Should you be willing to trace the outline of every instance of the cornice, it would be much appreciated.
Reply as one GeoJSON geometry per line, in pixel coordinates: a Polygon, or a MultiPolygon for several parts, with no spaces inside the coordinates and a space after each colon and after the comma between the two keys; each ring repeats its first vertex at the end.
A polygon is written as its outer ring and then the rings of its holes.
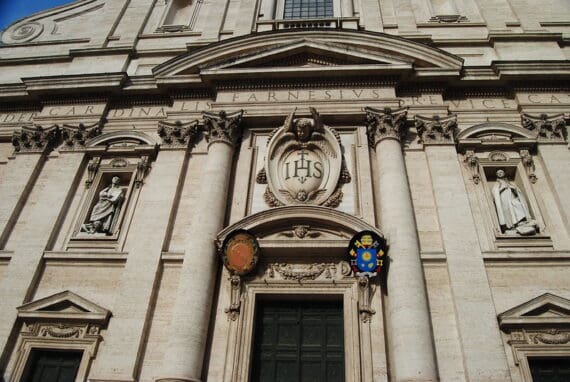
{"type": "Polygon", "coordinates": [[[122,88],[127,78],[127,73],[104,73],[100,74],[72,75],[55,76],[34,78],[23,78],[22,81],[24,83],[26,90],[29,94],[56,93],[68,92],[69,93],[91,91],[93,92],[117,90],[122,88]]]}

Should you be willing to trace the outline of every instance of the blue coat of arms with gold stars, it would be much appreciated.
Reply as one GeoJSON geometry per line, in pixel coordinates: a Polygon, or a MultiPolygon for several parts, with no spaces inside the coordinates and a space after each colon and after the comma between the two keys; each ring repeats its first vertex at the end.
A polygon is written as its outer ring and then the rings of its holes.
{"type": "Polygon", "coordinates": [[[373,231],[361,231],[351,239],[348,249],[349,261],[352,269],[355,275],[372,277],[377,275],[381,270],[383,265],[384,257],[386,253],[386,240],[373,231]]]}

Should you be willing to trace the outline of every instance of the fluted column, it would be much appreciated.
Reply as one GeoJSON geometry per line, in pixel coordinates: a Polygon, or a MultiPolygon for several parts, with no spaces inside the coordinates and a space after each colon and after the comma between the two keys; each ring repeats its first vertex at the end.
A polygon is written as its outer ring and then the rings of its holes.
{"type": "Polygon", "coordinates": [[[203,180],[198,203],[193,213],[192,223],[189,228],[191,235],[185,246],[185,256],[176,297],[176,302],[171,327],[171,334],[164,360],[164,371],[157,381],[200,381],[207,338],[215,278],[217,260],[215,242],[216,235],[223,227],[234,146],[240,134],[241,112],[228,115],[223,111],[218,114],[204,113],[206,136],[209,142],[207,163],[201,176],[203,180]]]}
{"type": "Polygon", "coordinates": [[[381,227],[388,239],[390,260],[387,282],[386,315],[386,330],[391,381],[395,382],[414,381],[438,381],[437,371],[427,297],[422,266],[420,258],[420,250],[412,202],[401,143],[407,132],[406,121],[407,109],[393,110],[387,109],[381,110],[366,108],[369,143],[376,150],[379,184],[380,219],[381,227]]]}

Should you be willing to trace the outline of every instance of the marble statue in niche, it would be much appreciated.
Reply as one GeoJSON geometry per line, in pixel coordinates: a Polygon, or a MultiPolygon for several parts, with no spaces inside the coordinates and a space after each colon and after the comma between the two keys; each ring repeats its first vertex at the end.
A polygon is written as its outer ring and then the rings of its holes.
{"type": "Polygon", "coordinates": [[[99,192],[99,198],[93,207],[87,223],[83,224],[80,231],[91,234],[103,233],[107,235],[112,235],[121,209],[124,198],[124,191],[120,184],[120,179],[118,176],[114,176],[111,181],[112,183],[99,192]]]}
{"type": "Polygon", "coordinates": [[[500,169],[496,171],[496,182],[492,189],[492,194],[499,223],[502,233],[511,234],[517,234],[525,236],[533,235],[538,232],[538,227],[530,212],[526,198],[521,189],[507,178],[504,170],[500,169]]]}

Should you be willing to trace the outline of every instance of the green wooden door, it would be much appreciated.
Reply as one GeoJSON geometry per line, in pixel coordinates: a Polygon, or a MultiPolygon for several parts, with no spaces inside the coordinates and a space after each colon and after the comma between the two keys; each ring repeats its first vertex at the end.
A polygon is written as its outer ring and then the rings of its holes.
{"type": "Polygon", "coordinates": [[[33,350],[30,357],[22,382],[74,382],[76,378],[82,355],[81,352],[58,351],[42,350],[33,350]]]}
{"type": "Polygon", "coordinates": [[[252,375],[251,382],[344,382],[344,343],[342,301],[266,301],[259,303],[256,318],[252,375]]]}

